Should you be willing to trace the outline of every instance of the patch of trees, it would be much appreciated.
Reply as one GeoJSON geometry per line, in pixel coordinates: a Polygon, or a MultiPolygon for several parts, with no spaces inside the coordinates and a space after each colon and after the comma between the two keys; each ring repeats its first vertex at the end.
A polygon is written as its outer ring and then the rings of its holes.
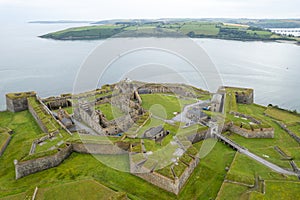
{"type": "Polygon", "coordinates": [[[234,39],[247,40],[262,39],[266,39],[264,38],[260,38],[262,37],[257,34],[250,34],[245,31],[239,30],[240,29],[224,28],[220,28],[219,34],[217,35],[221,38],[228,39],[234,39]]]}

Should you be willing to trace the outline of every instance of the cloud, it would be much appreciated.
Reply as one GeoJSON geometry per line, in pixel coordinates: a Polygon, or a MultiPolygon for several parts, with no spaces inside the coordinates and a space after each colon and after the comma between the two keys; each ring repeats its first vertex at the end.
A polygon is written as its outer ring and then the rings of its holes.
{"type": "Polygon", "coordinates": [[[300,17],[298,9],[300,6],[299,0],[293,0],[283,3],[279,0],[193,0],[105,0],[54,0],[0,0],[0,10],[1,15],[6,15],[12,17],[34,20],[51,19],[90,19],[94,20],[118,18],[151,18],[174,17],[189,17],[193,18],[208,17],[236,17],[259,18],[293,18],[300,17]]]}

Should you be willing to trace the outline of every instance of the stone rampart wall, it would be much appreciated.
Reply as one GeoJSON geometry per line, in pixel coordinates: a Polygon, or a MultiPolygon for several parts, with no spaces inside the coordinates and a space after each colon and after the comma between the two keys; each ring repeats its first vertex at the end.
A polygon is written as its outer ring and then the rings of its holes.
{"type": "Polygon", "coordinates": [[[236,94],[236,99],[237,103],[246,104],[252,104],[254,101],[254,97],[253,92],[249,92],[248,94],[244,93],[240,93],[240,92],[236,94]]]}
{"type": "Polygon", "coordinates": [[[161,175],[161,174],[154,172],[150,173],[133,173],[134,175],[139,177],[154,185],[155,185],[163,189],[173,193],[178,194],[178,188],[176,184],[175,185],[175,180],[173,180],[164,176],[161,175]]]}
{"type": "Polygon", "coordinates": [[[110,144],[92,144],[94,143],[88,144],[74,143],[72,144],[68,144],[67,148],[60,149],[57,153],[53,155],[21,162],[17,162],[15,163],[15,167],[16,179],[18,179],[28,175],[42,171],[51,168],[58,166],[60,164],[74,152],[92,154],[114,155],[119,154],[125,154],[129,153],[125,151],[114,145],[110,144]]]}
{"type": "Polygon", "coordinates": [[[28,109],[28,104],[27,97],[15,99],[11,99],[6,96],[6,102],[7,110],[11,112],[18,112],[23,111],[28,109]]]}
{"type": "Polygon", "coordinates": [[[265,128],[250,130],[238,127],[238,126],[233,125],[229,127],[229,131],[240,135],[247,138],[274,138],[274,128],[265,128]]]}
{"type": "Polygon", "coordinates": [[[9,136],[2,147],[1,146],[0,152],[0,156],[2,156],[9,143],[11,139],[11,138],[10,134],[9,136]]]}
{"type": "Polygon", "coordinates": [[[276,121],[275,122],[284,130],[296,141],[300,144],[300,137],[298,136],[290,130],[288,129],[286,125],[280,122],[276,121]]]}
{"type": "Polygon", "coordinates": [[[130,163],[131,173],[151,183],[152,184],[157,186],[163,189],[173,193],[177,195],[180,191],[194,170],[197,165],[198,165],[200,161],[201,160],[197,157],[191,161],[188,166],[180,177],[173,180],[158,173],[154,171],[155,172],[147,172],[149,170],[142,167],[137,171],[143,172],[144,171],[147,173],[135,173],[138,168],[135,163],[133,163],[130,158],[130,163]]]}
{"type": "Polygon", "coordinates": [[[45,170],[50,168],[55,167],[62,163],[65,159],[69,157],[69,156],[72,152],[72,147],[70,144],[69,146],[63,149],[61,149],[54,155],[49,156],[36,159],[32,160],[30,160],[18,163],[19,162],[15,162],[15,171],[16,179],[18,179],[31,174],[45,170]]]}
{"type": "Polygon", "coordinates": [[[249,120],[254,123],[259,124],[261,124],[261,121],[258,120],[253,117],[242,113],[231,111],[230,114],[241,117],[241,118],[245,118],[249,120]]]}
{"type": "Polygon", "coordinates": [[[189,88],[182,86],[177,86],[165,84],[157,85],[153,85],[149,84],[148,86],[147,84],[138,88],[138,93],[141,94],[145,94],[162,93],[173,93],[177,95],[189,97],[196,97],[195,93],[192,92],[194,91],[190,91],[189,88]]]}
{"type": "Polygon", "coordinates": [[[100,144],[84,143],[86,144],[80,143],[74,143],[72,145],[73,147],[73,151],[78,153],[97,154],[111,155],[122,154],[129,154],[127,153],[129,152],[125,151],[117,146],[112,144],[100,144]]]}

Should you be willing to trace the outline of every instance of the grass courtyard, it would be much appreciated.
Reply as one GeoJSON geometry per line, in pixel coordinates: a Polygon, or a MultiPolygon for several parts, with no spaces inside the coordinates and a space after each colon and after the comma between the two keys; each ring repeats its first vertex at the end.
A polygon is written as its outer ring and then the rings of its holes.
{"type": "Polygon", "coordinates": [[[171,119],[175,116],[173,112],[177,112],[177,113],[181,112],[185,105],[191,104],[196,102],[195,98],[190,100],[181,99],[173,95],[161,94],[144,94],[146,95],[141,95],[142,101],[142,105],[145,109],[150,110],[151,110],[153,114],[164,119],[171,119]]]}

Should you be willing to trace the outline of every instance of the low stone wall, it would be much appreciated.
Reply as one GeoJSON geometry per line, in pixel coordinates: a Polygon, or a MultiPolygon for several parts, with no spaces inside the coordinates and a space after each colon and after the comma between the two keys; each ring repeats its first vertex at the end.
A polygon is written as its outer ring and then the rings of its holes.
{"type": "Polygon", "coordinates": [[[9,143],[11,139],[11,138],[10,134],[7,140],[6,140],[4,144],[0,150],[0,156],[2,156],[9,143]]]}
{"type": "Polygon", "coordinates": [[[115,145],[111,144],[100,144],[84,143],[86,144],[80,143],[73,143],[72,146],[73,147],[73,151],[78,153],[97,154],[111,155],[122,154],[128,154],[128,152],[120,148],[115,145]]]}
{"type": "Polygon", "coordinates": [[[150,173],[133,173],[134,175],[139,177],[154,185],[155,185],[163,189],[173,193],[178,194],[178,188],[176,183],[175,183],[176,181],[161,175],[161,174],[154,172],[150,173]]]}
{"type": "MultiPolygon", "coordinates": [[[[177,195],[185,184],[187,180],[190,176],[198,164],[199,164],[200,160],[197,156],[196,158],[191,161],[188,166],[180,177],[173,180],[158,173],[154,171],[155,172],[140,173],[136,173],[137,168],[135,163],[133,163],[130,158],[130,165],[131,173],[145,180],[150,183],[170,192],[171,192],[177,195]]],[[[149,170],[143,167],[142,167],[138,170],[142,172],[145,171],[149,171],[149,170]]]]}
{"type": "Polygon", "coordinates": [[[294,140],[300,144],[300,137],[298,136],[286,127],[286,125],[280,122],[274,120],[277,124],[291,136],[294,140]]]}
{"type": "Polygon", "coordinates": [[[229,131],[240,135],[247,138],[274,138],[274,128],[265,128],[250,130],[243,128],[241,128],[235,125],[231,122],[224,124],[222,131],[222,133],[229,131]]]}
{"type": "MultiPolygon", "coordinates": [[[[38,139],[33,141],[32,144],[29,154],[30,155],[31,155],[35,153],[36,146],[40,143],[41,143],[49,139],[50,139],[50,135],[48,135],[50,134],[46,135],[38,139]]],[[[54,133],[56,134],[59,132],[54,133]]],[[[55,136],[54,134],[53,136],[55,136]]]]}
{"type": "Polygon", "coordinates": [[[261,124],[261,121],[258,120],[253,117],[242,113],[231,111],[230,114],[241,117],[241,118],[245,118],[256,124],[261,124]]]}
{"type": "Polygon", "coordinates": [[[274,128],[265,128],[250,130],[238,127],[239,126],[232,125],[230,126],[229,127],[229,131],[240,135],[247,138],[274,138],[274,128]]]}
{"type": "Polygon", "coordinates": [[[20,163],[16,161],[15,164],[15,171],[16,179],[18,179],[31,174],[45,170],[50,168],[55,167],[62,163],[65,159],[69,157],[72,152],[72,147],[70,144],[69,146],[63,149],[61,149],[54,155],[49,156],[27,161],[21,162],[20,163]]]}
{"type": "Polygon", "coordinates": [[[72,152],[74,152],[92,154],[114,155],[119,154],[128,154],[128,152],[123,150],[116,146],[111,144],[97,144],[89,143],[85,144],[79,143],[78,143],[67,144],[69,145],[65,148],[61,149],[55,154],[50,156],[46,156],[41,158],[34,159],[22,162],[15,162],[15,169],[16,179],[18,179],[28,175],[42,171],[51,168],[58,166],[60,164],[71,155],[72,152]]]}

